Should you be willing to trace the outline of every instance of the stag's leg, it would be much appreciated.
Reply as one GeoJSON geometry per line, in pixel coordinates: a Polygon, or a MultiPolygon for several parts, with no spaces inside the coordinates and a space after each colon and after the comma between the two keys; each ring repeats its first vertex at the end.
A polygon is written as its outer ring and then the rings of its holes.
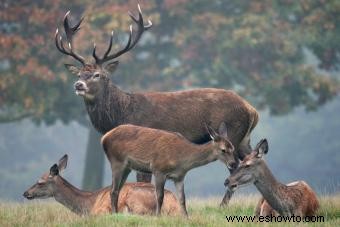
{"type": "Polygon", "coordinates": [[[175,185],[177,193],[178,198],[180,203],[182,214],[187,217],[188,215],[186,207],[185,193],[184,190],[184,179],[179,179],[181,180],[174,180],[175,185]]]}
{"type": "Polygon", "coordinates": [[[112,213],[117,213],[118,211],[118,199],[120,188],[119,188],[125,168],[124,166],[117,164],[113,165],[111,165],[112,171],[112,182],[111,199],[112,213]]]}
{"type": "Polygon", "coordinates": [[[137,182],[144,182],[151,183],[152,178],[152,174],[150,173],[137,172],[136,176],[137,180],[137,182]]]}
{"type": "Polygon", "coordinates": [[[157,206],[156,211],[156,215],[160,215],[164,197],[164,187],[166,179],[166,177],[162,174],[161,173],[157,174],[155,172],[155,177],[156,195],[157,206]]]}

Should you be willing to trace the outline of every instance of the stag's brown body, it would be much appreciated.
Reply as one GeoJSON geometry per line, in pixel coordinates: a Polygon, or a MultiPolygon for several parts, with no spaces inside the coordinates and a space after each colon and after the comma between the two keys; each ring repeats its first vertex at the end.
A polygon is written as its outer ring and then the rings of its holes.
{"type": "Polygon", "coordinates": [[[249,152],[249,134],[257,123],[258,119],[257,111],[247,102],[242,98],[232,91],[210,88],[185,91],[169,92],[131,93],[125,93],[112,85],[111,90],[104,92],[103,97],[97,100],[97,103],[88,103],[87,108],[92,122],[97,129],[104,133],[119,125],[126,124],[132,124],[152,128],[160,129],[179,133],[192,142],[201,144],[210,140],[203,123],[206,123],[217,129],[221,122],[226,122],[228,129],[228,136],[238,152],[243,152],[239,155],[242,157],[249,152]]]}
{"type": "MultiPolygon", "coordinates": [[[[293,200],[292,204],[294,207],[294,213],[300,217],[311,216],[315,215],[319,207],[319,203],[317,197],[315,193],[312,189],[306,182],[302,181],[296,181],[298,182],[293,182],[286,185],[286,187],[282,186],[282,189],[281,189],[283,196],[287,198],[287,200],[293,200]]],[[[280,214],[272,208],[264,198],[261,198],[258,204],[255,209],[255,214],[258,218],[258,216],[277,216],[280,214]]]]}

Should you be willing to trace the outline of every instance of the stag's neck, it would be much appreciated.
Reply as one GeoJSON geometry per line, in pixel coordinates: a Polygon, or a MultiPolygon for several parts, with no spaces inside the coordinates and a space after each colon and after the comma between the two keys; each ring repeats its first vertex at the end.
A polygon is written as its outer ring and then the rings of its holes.
{"type": "Polygon", "coordinates": [[[259,176],[254,183],[257,188],[269,204],[273,208],[280,213],[280,215],[290,216],[291,215],[290,210],[290,199],[287,195],[286,190],[287,190],[287,186],[283,184],[276,180],[272,173],[264,161],[262,161],[261,166],[261,170],[259,174],[259,176]]]}
{"type": "Polygon", "coordinates": [[[118,125],[123,123],[125,119],[125,111],[128,107],[130,103],[131,95],[132,94],[126,93],[117,87],[110,81],[109,81],[99,96],[94,99],[95,100],[87,101],[85,100],[86,107],[92,123],[95,128],[101,133],[103,134],[107,132],[118,125]]]}
{"type": "Polygon", "coordinates": [[[192,150],[194,150],[191,154],[186,160],[187,164],[188,162],[187,170],[188,170],[205,165],[209,163],[217,160],[217,158],[213,151],[212,146],[212,141],[209,142],[201,145],[193,145],[196,147],[192,150]]]}
{"type": "Polygon", "coordinates": [[[75,187],[61,177],[57,180],[55,188],[56,187],[54,195],[55,200],[79,215],[85,215],[89,214],[92,208],[95,201],[95,197],[97,196],[95,192],[88,192],[80,190],[75,187]]]}

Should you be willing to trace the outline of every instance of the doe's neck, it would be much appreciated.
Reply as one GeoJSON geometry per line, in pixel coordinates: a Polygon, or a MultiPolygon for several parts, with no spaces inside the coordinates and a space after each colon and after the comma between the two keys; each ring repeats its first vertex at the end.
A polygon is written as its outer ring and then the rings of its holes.
{"type": "Polygon", "coordinates": [[[57,201],[74,212],[80,215],[84,215],[89,213],[91,210],[95,201],[95,198],[93,198],[97,195],[93,192],[89,192],[83,191],[70,184],[70,183],[61,177],[58,177],[58,178],[55,183],[55,188],[54,197],[56,201],[57,201]]]}
{"type": "Polygon", "coordinates": [[[282,215],[286,210],[286,199],[284,191],[286,190],[287,186],[281,183],[276,179],[267,165],[263,159],[260,164],[261,168],[259,172],[258,171],[258,176],[254,183],[257,188],[261,193],[262,195],[270,205],[282,215]]]}
{"type": "Polygon", "coordinates": [[[194,147],[194,151],[186,160],[191,163],[191,169],[205,165],[209,163],[217,160],[217,157],[213,150],[213,141],[211,141],[204,144],[198,145],[193,145],[194,147]]]}

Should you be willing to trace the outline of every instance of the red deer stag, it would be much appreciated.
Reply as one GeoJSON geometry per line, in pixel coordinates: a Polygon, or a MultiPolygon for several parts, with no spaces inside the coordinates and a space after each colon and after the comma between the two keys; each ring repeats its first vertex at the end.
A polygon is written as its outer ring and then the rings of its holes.
{"type": "MultiPolygon", "coordinates": [[[[59,160],[59,164],[54,164],[50,169],[50,171],[42,175],[38,182],[28,189],[23,195],[25,197],[30,200],[38,198],[42,199],[52,197],[57,201],[77,214],[82,216],[87,215],[94,215],[111,213],[111,187],[106,187],[93,192],[83,191],[76,188],[59,175],[61,171],[66,168],[68,156],[66,155],[59,160]]],[[[156,209],[155,188],[152,184],[148,183],[136,182],[138,183],[127,183],[123,185],[118,201],[118,211],[143,215],[147,214],[150,215],[155,213],[156,209]]],[[[165,190],[164,204],[162,212],[169,215],[180,215],[180,206],[175,196],[172,192],[165,190]]]]}
{"type": "MultiPolygon", "coordinates": [[[[57,30],[55,37],[56,46],[61,52],[72,57],[81,63],[81,68],[66,63],[66,68],[79,77],[74,86],[76,94],[83,97],[86,108],[92,123],[102,135],[121,124],[130,124],[176,132],[181,134],[193,143],[202,144],[210,140],[204,126],[197,122],[206,122],[216,130],[221,122],[225,122],[228,128],[229,137],[235,148],[235,157],[241,159],[252,150],[249,145],[250,134],[258,121],[258,113],[248,102],[232,91],[228,90],[209,88],[170,92],[156,92],[134,93],[125,92],[118,88],[109,78],[119,64],[117,58],[132,49],[140,39],[144,31],[148,30],[152,25],[150,21],[145,25],[139,5],[139,17],[137,18],[130,13],[130,17],[137,25],[137,33],[133,37],[133,31],[131,25],[128,41],[124,48],[114,53],[111,52],[113,37],[112,33],[108,48],[100,59],[97,55],[95,46],[93,50],[94,63],[88,62],[74,50],[73,37],[78,32],[82,19],[72,27],[69,21],[69,12],[64,16],[64,27],[68,44],[65,45],[62,37],[57,30]]],[[[226,203],[232,194],[226,194],[223,201],[226,203]]],[[[146,181],[151,182],[150,174],[146,181]]]]}
{"type": "Polygon", "coordinates": [[[234,148],[227,136],[227,132],[225,124],[221,123],[218,134],[207,125],[207,130],[213,141],[200,145],[192,143],[180,134],[157,129],[143,127],[132,125],[121,125],[111,130],[102,137],[102,144],[111,165],[112,173],[112,192],[111,196],[112,202],[112,211],[117,212],[117,201],[119,193],[119,185],[122,180],[124,171],[132,169],[144,172],[154,173],[155,179],[157,206],[156,214],[160,214],[163,201],[164,192],[163,192],[166,179],[170,179],[174,181],[176,188],[179,201],[181,206],[182,214],[187,215],[184,190],[184,178],[187,172],[192,169],[217,160],[218,159],[225,163],[228,167],[234,168],[236,164],[234,153],[234,148]]]}
{"type": "Polygon", "coordinates": [[[307,183],[303,181],[297,181],[286,185],[277,181],[262,158],[268,151],[268,144],[266,139],[262,139],[258,144],[253,152],[246,156],[239,166],[229,177],[224,184],[234,191],[239,186],[254,183],[257,188],[261,193],[265,200],[260,201],[255,213],[262,216],[267,216],[275,213],[271,208],[278,212],[281,216],[291,216],[293,215],[302,217],[315,215],[319,205],[317,197],[315,193],[307,183]]]}

